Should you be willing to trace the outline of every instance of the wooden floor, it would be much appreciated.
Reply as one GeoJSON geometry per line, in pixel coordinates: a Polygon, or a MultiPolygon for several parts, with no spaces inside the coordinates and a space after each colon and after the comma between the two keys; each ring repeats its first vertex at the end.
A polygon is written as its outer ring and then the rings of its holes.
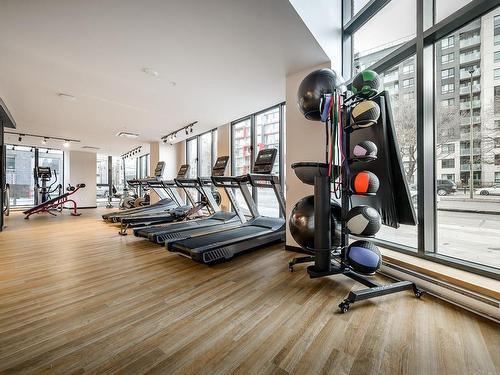
{"type": "Polygon", "coordinates": [[[77,373],[164,374],[292,374],[496,374],[500,373],[500,326],[429,296],[419,300],[407,292],[353,305],[348,314],[338,314],[337,305],[351,290],[362,286],[343,276],[311,280],[300,265],[293,274],[287,271],[287,260],[293,256],[280,246],[260,250],[214,267],[200,265],[133,236],[119,237],[116,228],[98,220],[99,210],[85,210],[82,217],[70,217],[68,213],[58,217],[37,216],[26,223],[18,213],[8,218],[8,229],[0,235],[0,373],[69,374],[77,373]]]}

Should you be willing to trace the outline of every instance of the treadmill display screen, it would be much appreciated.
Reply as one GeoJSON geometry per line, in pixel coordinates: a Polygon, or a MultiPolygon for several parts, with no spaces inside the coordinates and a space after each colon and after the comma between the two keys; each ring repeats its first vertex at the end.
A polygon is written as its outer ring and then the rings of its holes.
{"type": "Polygon", "coordinates": [[[182,178],[186,176],[189,168],[189,165],[182,165],[179,170],[177,177],[180,178],[182,178]]]}

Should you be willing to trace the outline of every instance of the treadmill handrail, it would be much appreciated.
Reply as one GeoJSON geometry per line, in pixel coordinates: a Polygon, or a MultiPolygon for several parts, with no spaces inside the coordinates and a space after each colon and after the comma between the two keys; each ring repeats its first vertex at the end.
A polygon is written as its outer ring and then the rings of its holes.
{"type": "Polygon", "coordinates": [[[212,181],[216,187],[232,187],[236,188],[240,187],[240,185],[248,180],[248,179],[247,175],[243,175],[239,176],[213,176],[211,177],[212,181]]]}

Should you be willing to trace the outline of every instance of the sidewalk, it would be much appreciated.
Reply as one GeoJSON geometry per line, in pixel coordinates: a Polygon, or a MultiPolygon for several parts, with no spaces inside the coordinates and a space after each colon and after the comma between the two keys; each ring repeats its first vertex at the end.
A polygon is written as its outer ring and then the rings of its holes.
{"type": "Polygon", "coordinates": [[[478,196],[471,200],[462,194],[456,194],[452,196],[438,197],[437,208],[438,210],[445,211],[466,212],[488,214],[500,215],[500,197],[488,197],[478,196]]]}

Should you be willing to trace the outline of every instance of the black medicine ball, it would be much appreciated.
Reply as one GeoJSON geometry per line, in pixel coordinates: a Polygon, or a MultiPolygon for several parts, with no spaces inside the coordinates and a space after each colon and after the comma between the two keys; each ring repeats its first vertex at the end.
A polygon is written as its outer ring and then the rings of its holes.
{"type": "Polygon", "coordinates": [[[362,141],[357,144],[353,149],[352,153],[354,157],[361,158],[376,158],[378,150],[376,145],[374,142],[370,141],[362,141]]]}
{"type": "Polygon", "coordinates": [[[334,89],[342,84],[341,80],[335,71],[331,69],[319,69],[309,74],[302,80],[297,93],[297,103],[300,110],[305,117],[310,120],[319,121],[321,120],[320,104],[323,95],[333,93],[334,89]]]}
{"type": "Polygon", "coordinates": [[[353,109],[351,113],[351,125],[352,129],[366,128],[377,124],[380,114],[380,109],[379,105],[375,102],[370,100],[366,100],[357,104],[353,109]]]}
{"type": "Polygon", "coordinates": [[[346,251],[346,263],[356,272],[368,275],[375,273],[381,266],[382,262],[382,256],[378,248],[372,242],[361,240],[360,241],[356,241],[351,244],[346,251]]]}
{"type": "Polygon", "coordinates": [[[348,212],[346,219],[346,225],[350,233],[355,235],[366,236],[372,236],[376,234],[379,230],[382,224],[381,218],[379,212],[375,209],[369,206],[363,205],[352,207],[352,209],[348,212]]]}
{"type": "Polygon", "coordinates": [[[356,75],[352,83],[351,87],[351,91],[356,95],[363,97],[368,98],[372,97],[377,94],[381,91],[382,82],[379,76],[375,71],[369,70],[364,70],[356,75]]]}

